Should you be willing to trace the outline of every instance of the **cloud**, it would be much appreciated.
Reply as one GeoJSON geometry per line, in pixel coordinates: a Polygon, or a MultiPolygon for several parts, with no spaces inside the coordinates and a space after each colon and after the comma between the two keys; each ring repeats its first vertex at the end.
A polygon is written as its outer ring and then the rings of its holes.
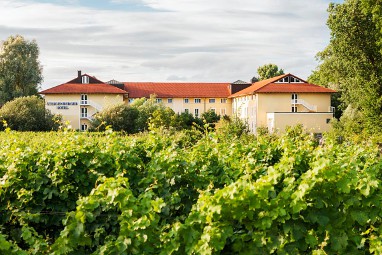
{"type": "Polygon", "coordinates": [[[182,77],[175,75],[171,75],[165,80],[170,81],[186,81],[189,79],[186,77],[182,76],[182,77]]]}
{"type": "Polygon", "coordinates": [[[151,11],[136,11],[95,9],[90,6],[62,5],[23,0],[0,1],[0,38],[4,40],[11,34],[20,34],[29,39],[36,39],[40,48],[45,80],[43,88],[51,87],[71,79],[81,69],[106,81],[113,78],[123,81],[160,81],[179,78],[191,81],[234,81],[238,79],[248,80],[255,75],[258,66],[269,63],[274,63],[287,72],[291,72],[305,79],[316,66],[314,55],[325,47],[329,39],[329,32],[326,25],[328,0],[311,0],[308,4],[298,0],[285,1],[277,0],[239,0],[234,2],[227,0],[213,0],[209,1],[193,0],[109,0],[116,4],[134,4],[147,6],[151,11]]]}

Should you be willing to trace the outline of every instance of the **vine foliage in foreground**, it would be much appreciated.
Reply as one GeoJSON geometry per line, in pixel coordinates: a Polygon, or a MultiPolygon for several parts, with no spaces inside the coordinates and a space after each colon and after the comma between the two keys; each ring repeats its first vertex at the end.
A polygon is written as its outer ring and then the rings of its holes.
{"type": "Polygon", "coordinates": [[[7,132],[0,135],[0,253],[5,254],[364,254],[382,254],[381,221],[381,158],[377,147],[367,141],[362,144],[343,143],[339,145],[328,140],[323,146],[318,146],[315,140],[292,129],[287,135],[279,137],[267,136],[228,136],[207,132],[189,131],[173,133],[155,131],[137,136],[122,136],[114,133],[104,134],[48,133],[44,134],[7,132]]]}

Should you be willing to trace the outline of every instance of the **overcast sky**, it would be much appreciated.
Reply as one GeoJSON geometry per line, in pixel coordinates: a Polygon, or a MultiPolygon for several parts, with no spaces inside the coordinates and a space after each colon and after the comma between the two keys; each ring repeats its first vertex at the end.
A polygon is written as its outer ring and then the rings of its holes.
{"type": "Polygon", "coordinates": [[[275,63],[287,73],[292,73],[305,80],[317,66],[315,55],[329,43],[330,33],[326,25],[328,0],[170,0],[4,0],[0,0],[0,41],[4,40],[11,35],[19,34],[30,40],[35,38],[40,48],[40,61],[43,67],[44,81],[40,88],[45,89],[65,82],[74,78],[79,69],[104,81],[115,79],[121,81],[188,81],[211,82],[232,82],[239,79],[249,81],[256,73],[257,67],[269,63],[275,63]]]}

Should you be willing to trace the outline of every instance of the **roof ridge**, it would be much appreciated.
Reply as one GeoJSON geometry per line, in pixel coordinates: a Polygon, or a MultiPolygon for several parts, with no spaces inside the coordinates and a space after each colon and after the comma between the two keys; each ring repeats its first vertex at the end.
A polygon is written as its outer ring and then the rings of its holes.
{"type": "MultiPolygon", "coordinates": [[[[65,83],[49,88],[40,92],[37,93],[40,94],[44,94],[57,93],[61,94],[65,92],[65,93],[69,93],[69,94],[73,92],[73,85],[77,88],[81,86],[84,92],[78,92],[81,93],[88,93],[85,89],[94,88],[95,86],[99,86],[103,88],[112,89],[112,92],[111,90],[107,91],[101,91],[105,93],[111,93],[109,92],[123,94],[127,93],[127,91],[107,83],[91,83],[87,84],[79,83],[65,83]],[[63,92],[61,89],[63,88],[64,90],[69,88],[65,88],[65,87],[69,87],[70,89],[66,91],[63,92]],[[61,91],[56,91],[59,90],[61,91]]],[[[91,91],[89,93],[93,92],[97,93],[97,91],[91,91]]]]}

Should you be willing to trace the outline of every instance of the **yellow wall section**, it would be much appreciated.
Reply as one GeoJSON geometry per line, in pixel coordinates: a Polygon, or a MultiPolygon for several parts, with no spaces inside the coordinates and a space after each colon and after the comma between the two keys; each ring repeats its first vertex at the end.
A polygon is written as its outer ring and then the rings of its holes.
{"type": "Polygon", "coordinates": [[[81,118],[81,107],[86,107],[89,118],[97,112],[107,107],[119,104],[124,102],[122,95],[106,94],[88,94],[88,105],[80,105],[81,98],[81,94],[49,94],[45,96],[46,109],[47,108],[53,113],[62,115],[64,122],[68,122],[70,126],[74,129],[80,129],[81,124],[85,124],[90,125],[90,121],[85,118],[81,118]],[[67,105],[67,109],[58,109],[57,105],[48,105],[54,102],[76,102],[78,105],[67,105]]]}
{"type": "Polygon", "coordinates": [[[304,129],[308,132],[313,133],[321,133],[326,132],[330,130],[330,124],[326,121],[333,118],[333,113],[296,113],[272,113],[268,114],[268,119],[273,119],[273,124],[274,130],[269,130],[272,132],[280,133],[284,132],[287,126],[294,126],[298,124],[302,124],[304,129]]]}
{"type": "Polygon", "coordinates": [[[168,98],[160,98],[165,106],[170,108],[176,113],[180,113],[185,112],[186,108],[191,114],[195,114],[195,109],[199,109],[199,118],[201,114],[211,109],[215,109],[215,112],[219,115],[232,115],[232,100],[226,98],[225,103],[221,103],[221,99],[225,98],[215,98],[215,103],[209,103],[209,98],[200,98],[200,103],[195,103],[195,98],[188,98],[188,103],[185,103],[185,98],[172,98],[172,103],[168,103],[168,98]]]}
{"type": "MultiPolygon", "coordinates": [[[[267,126],[267,118],[266,114],[270,112],[292,112],[292,93],[262,93],[258,95],[258,126],[267,126]]],[[[329,112],[331,102],[329,93],[297,93],[299,99],[301,99],[311,105],[317,106],[317,112],[329,112]]],[[[297,105],[298,109],[298,112],[308,112],[310,111],[301,105],[297,105]]]]}

